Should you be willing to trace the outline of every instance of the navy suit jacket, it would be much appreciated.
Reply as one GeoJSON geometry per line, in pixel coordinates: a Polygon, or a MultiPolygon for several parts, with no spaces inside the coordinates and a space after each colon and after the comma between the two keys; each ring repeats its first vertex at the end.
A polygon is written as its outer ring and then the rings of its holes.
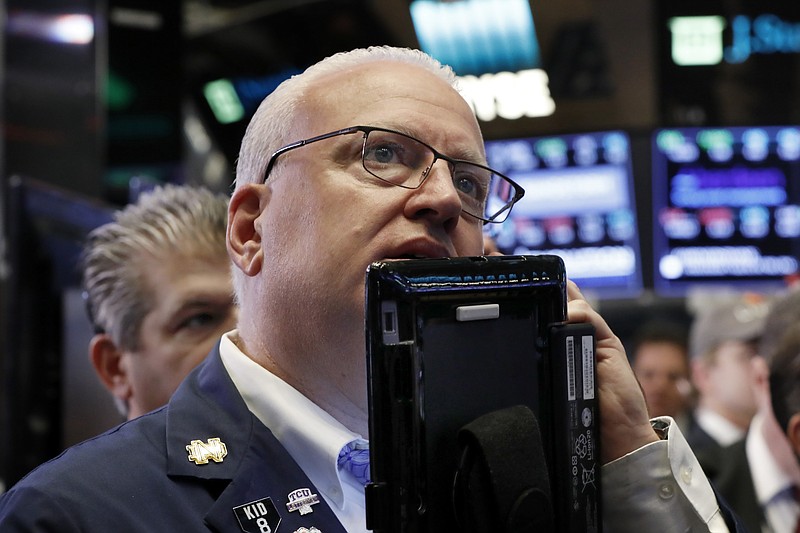
{"type": "Polygon", "coordinates": [[[104,434],[72,447],[30,473],[0,498],[0,532],[38,531],[81,532],[176,532],[180,531],[257,532],[275,531],[279,519],[281,532],[293,532],[303,527],[328,533],[345,531],[320,495],[310,514],[288,509],[289,495],[299,490],[305,495],[320,494],[299,467],[268,429],[250,412],[224,369],[217,346],[205,361],[186,378],[167,406],[110,430],[104,434]],[[188,445],[196,439],[206,443],[212,438],[219,438],[228,450],[222,461],[198,465],[189,459],[188,445]]]}
{"type": "Polygon", "coordinates": [[[692,415],[688,429],[685,436],[688,443],[692,449],[701,465],[705,469],[707,465],[713,465],[717,458],[723,447],[698,424],[696,418],[692,415]]]}
{"type": "MultiPolygon", "coordinates": [[[[31,532],[165,532],[202,531],[272,533],[279,519],[280,532],[290,533],[314,527],[325,533],[345,532],[343,528],[321,497],[308,514],[288,510],[289,494],[306,488],[313,494],[318,494],[315,487],[273,435],[248,409],[224,368],[216,347],[203,363],[186,378],[167,406],[119,426],[99,436],[72,447],[30,473],[0,498],[0,530],[4,533],[31,532]],[[216,437],[227,446],[227,454],[222,461],[199,465],[189,460],[188,445],[195,440],[206,441],[216,437]]],[[[722,500],[721,509],[731,532],[742,533],[746,530],[722,500]]]]}
{"type": "Polygon", "coordinates": [[[746,452],[746,438],[723,448],[713,460],[703,467],[707,475],[723,500],[738,514],[749,531],[760,532],[766,523],[766,519],[762,508],[758,501],[746,452]]]}

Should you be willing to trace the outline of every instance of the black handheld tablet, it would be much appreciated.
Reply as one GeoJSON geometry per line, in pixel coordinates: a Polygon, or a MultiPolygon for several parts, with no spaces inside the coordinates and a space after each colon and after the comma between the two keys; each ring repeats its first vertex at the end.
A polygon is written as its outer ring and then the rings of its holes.
{"type": "Polygon", "coordinates": [[[549,524],[557,531],[599,531],[599,423],[594,378],[594,339],[591,325],[566,325],[566,276],[562,260],[555,255],[534,256],[498,256],[373,262],[366,276],[366,329],[372,482],[366,488],[367,527],[378,532],[489,531],[525,531],[518,523],[549,524]]]}

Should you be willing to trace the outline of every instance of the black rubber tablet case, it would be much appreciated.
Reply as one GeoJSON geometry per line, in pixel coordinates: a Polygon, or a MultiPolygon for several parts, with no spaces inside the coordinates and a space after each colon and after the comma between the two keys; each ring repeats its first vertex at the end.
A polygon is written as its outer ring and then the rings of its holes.
{"type": "Polygon", "coordinates": [[[429,532],[453,529],[470,532],[490,531],[494,533],[531,531],[588,532],[601,530],[599,482],[599,422],[594,380],[593,333],[590,325],[566,325],[566,278],[563,262],[557,256],[502,256],[377,262],[369,267],[366,278],[366,325],[372,483],[366,487],[367,527],[378,532],[429,532]],[[553,517],[541,516],[549,509],[553,517]]]}

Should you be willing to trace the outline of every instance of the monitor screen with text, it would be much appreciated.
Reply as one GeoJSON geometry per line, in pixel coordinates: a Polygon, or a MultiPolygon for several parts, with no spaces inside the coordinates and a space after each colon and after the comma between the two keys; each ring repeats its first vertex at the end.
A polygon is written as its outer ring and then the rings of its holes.
{"type": "Polygon", "coordinates": [[[657,293],[679,295],[694,287],[732,287],[747,290],[782,289],[789,277],[797,275],[800,246],[800,126],[770,126],[764,127],[688,128],[662,129],[654,132],[652,142],[654,283],[657,293]]]}
{"type": "Polygon", "coordinates": [[[525,187],[526,193],[503,224],[486,226],[502,253],[519,255],[541,253],[558,255],[564,260],[568,277],[578,283],[582,289],[598,297],[615,298],[636,297],[643,289],[629,136],[623,131],[608,131],[486,141],[488,165],[525,187]]]}

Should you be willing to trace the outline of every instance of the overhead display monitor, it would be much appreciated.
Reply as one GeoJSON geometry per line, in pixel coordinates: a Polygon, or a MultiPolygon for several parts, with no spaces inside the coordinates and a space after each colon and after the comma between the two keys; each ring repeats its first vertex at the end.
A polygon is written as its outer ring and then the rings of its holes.
{"type": "Polygon", "coordinates": [[[666,295],[680,295],[695,287],[719,288],[728,287],[758,290],[780,289],[785,286],[787,278],[797,273],[800,250],[800,126],[770,126],[764,127],[691,128],[659,129],[653,133],[652,144],[654,284],[657,292],[666,295]]]}
{"type": "Polygon", "coordinates": [[[434,0],[411,0],[410,11],[413,24],[421,49],[451,67],[460,75],[477,75],[507,71],[513,72],[541,67],[540,52],[529,0],[462,0],[457,2],[434,0]]]}
{"type": "Polygon", "coordinates": [[[671,0],[653,3],[653,31],[659,83],[657,97],[660,116],[659,123],[666,126],[689,126],[770,124],[778,125],[800,121],[800,82],[795,74],[800,64],[800,41],[797,37],[800,26],[800,2],[783,0],[739,0],[735,2],[700,2],[696,0],[671,0]]]}
{"type": "Polygon", "coordinates": [[[453,69],[459,78],[459,91],[470,104],[479,120],[486,122],[498,119],[515,120],[524,117],[548,116],[555,112],[555,103],[550,93],[548,76],[543,69],[540,50],[529,0],[411,0],[409,5],[411,18],[420,49],[453,69]]]}
{"type": "Polygon", "coordinates": [[[507,175],[525,188],[526,194],[502,225],[486,225],[499,250],[504,253],[517,255],[545,253],[558,255],[564,259],[567,275],[579,284],[583,290],[600,298],[625,298],[638,296],[642,289],[642,278],[629,136],[624,131],[607,131],[539,137],[493,140],[485,142],[489,166],[507,175]]]}
{"type": "Polygon", "coordinates": [[[298,68],[290,67],[279,72],[258,76],[253,75],[216,78],[202,83],[193,94],[198,104],[198,111],[210,133],[230,162],[235,162],[248,123],[263,99],[277,88],[279,84],[292,76],[301,72],[298,68]]]}

